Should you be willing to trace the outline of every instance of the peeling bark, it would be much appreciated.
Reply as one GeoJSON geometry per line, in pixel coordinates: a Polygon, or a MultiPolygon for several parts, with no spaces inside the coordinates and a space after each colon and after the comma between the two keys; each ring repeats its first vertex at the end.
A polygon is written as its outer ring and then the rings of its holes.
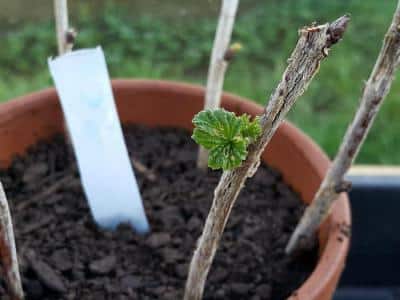
{"type": "Polygon", "coordinates": [[[290,254],[299,248],[301,248],[302,240],[311,238],[328,214],[333,203],[338,197],[341,192],[346,191],[348,185],[344,181],[344,177],[358,153],[379,109],[389,90],[393,81],[395,72],[399,65],[400,49],[400,0],[391,24],[386,35],[380,52],[377,60],[363,91],[360,105],[355,116],[344,137],[338,152],[312,203],[306,210],[303,216],[295,230],[286,248],[286,253],[290,254]]]}
{"type": "Polygon", "coordinates": [[[215,192],[213,202],[201,236],[199,240],[191,262],[185,290],[184,300],[201,300],[207,276],[230,213],[239,193],[243,187],[246,180],[254,174],[260,164],[260,156],[276,130],[290,109],[296,101],[304,92],[319,68],[320,62],[326,58],[329,48],[341,39],[349,19],[346,15],[331,23],[319,26],[305,27],[299,31],[300,37],[292,54],[288,61],[288,65],[277,88],[271,96],[264,113],[261,117],[260,122],[262,129],[262,134],[256,141],[249,146],[249,152],[248,156],[241,166],[231,171],[224,171],[215,192]]]}
{"type": "MultiPolygon", "coordinates": [[[[223,0],[223,2],[219,18],[219,21],[212,51],[210,64],[207,81],[205,100],[205,105],[204,109],[216,109],[220,107],[220,102],[223,86],[225,73],[230,59],[227,59],[226,55],[228,51],[236,15],[239,0],[223,0]]],[[[199,147],[198,159],[197,164],[198,168],[206,170],[208,166],[208,151],[200,145],[199,147]]]]}

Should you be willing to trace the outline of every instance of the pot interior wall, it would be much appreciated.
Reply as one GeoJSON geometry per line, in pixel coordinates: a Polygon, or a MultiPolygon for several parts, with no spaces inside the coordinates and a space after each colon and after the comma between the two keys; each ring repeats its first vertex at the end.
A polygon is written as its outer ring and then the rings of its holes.
{"type": "MultiPolygon", "coordinates": [[[[192,131],[192,125],[191,121],[195,113],[202,109],[204,93],[201,89],[188,85],[183,89],[178,85],[165,86],[161,81],[158,87],[154,82],[143,82],[133,88],[119,81],[113,84],[114,93],[120,118],[123,123],[134,123],[152,126],[169,126],[182,127],[192,131]]],[[[63,132],[63,119],[57,93],[51,89],[40,93],[40,97],[35,94],[6,103],[0,113],[0,139],[1,143],[0,154],[0,167],[8,166],[15,154],[23,154],[27,148],[39,140],[48,138],[57,133],[63,132]]],[[[264,160],[283,174],[285,181],[297,191],[305,202],[309,203],[319,185],[321,177],[317,162],[310,162],[300,145],[297,144],[289,129],[291,125],[285,124],[280,127],[268,146],[263,156],[264,160]]],[[[221,102],[223,107],[238,114],[248,113],[254,115],[262,114],[260,107],[252,103],[248,103],[244,106],[242,101],[234,95],[226,94],[221,102]]],[[[325,240],[325,233],[321,238],[325,240]]]]}
{"type": "MultiPolygon", "coordinates": [[[[145,84],[139,85],[134,89],[128,88],[124,85],[114,84],[114,92],[120,117],[123,123],[137,123],[152,126],[177,126],[192,130],[191,120],[194,114],[202,109],[203,95],[201,90],[188,86],[183,90],[173,86],[167,89],[160,83],[160,88],[150,88],[145,84]]],[[[22,154],[27,148],[38,140],[47,138],[56,133],[63,131],[63,119],[57,95],[54,90],[46,90],[39,95],[41,99],[37,99],[37,94],[28,95],[22,99],[17,99],[5,104],[0,112],[0,138],[1,142],[0,155],[0,166],[4,167],[8,165],[15,154],[22,154]]],[[[278,132],[269,144],[263,157],[268,163],[282,172],[287,182],[295,188],[306,202],[311,201],[313,195],[320,182],[320,176],[307,159],[296,143],[294,143],[286,127],[291,125],[286,124],[279,128],[278,132]],[[303,170],[307,170],[306,175],[303,170]]],[[[256,115],[261,113],[260,108],[256,105],[251,104],[244,107],[237,97],[227,94],[224,98],[222,104],[225,108],[238,114],[249,113],[256,115]]]]}
{"type": "MultiPolygon", "coordinates": [[[[123,123],[134,123],[152,126],[175,126],[192,130],[191,121],[195,113],[202,109],[204,93],[203,89],[189,85],[150,81],[129,81],[119,80],[112,83],[119,114],[123,123]]],[[[0,111],[0,167],[7,167],[15,155],[24,153],[29,146],[41,139],[45,139],[55,134],[63,131],[63,119],[57,95],[53,88],[45,91],[33,94],[2,104],[0,111]]],[[[292,186],[301,196],[306,203],[310,202],[329,164],[327,157],[306,137],[291,125],[285,122],[278,130],[269,144],[263,156],[263,160],[280,171],[288,184],[292,186]]],[[[262,114],[262,109],[254,103],[244,102],[237,96],[225,94],[222,103],[225,108],[239,114],[246,113],[254,115],[262,114]]],[[[319,230],[321,254],[328,242],[328,236],[333,234],[330,224],[341,220],[333,220],[331,216],[319,230]]],[[[340,200],[341,204],[341,219],[350,220],[346,197],[342,196],[340,200]]],[[[331,263],[338,263],[343,264],[345,255],[338,255],[338,257],[327,257],[331,263]]],[[[328,276],[330,281],[328,284],[332,290],[336,284],[339,274],[328,276]]],[[[301,290],[307,290],[312,294],[320,293],[309,284],[301,290]]],[[[347,244],[339,247],[337,251],[347,251],[347,244]]],[[[332,241],[330,247],[337,247],[332,241]]]]}

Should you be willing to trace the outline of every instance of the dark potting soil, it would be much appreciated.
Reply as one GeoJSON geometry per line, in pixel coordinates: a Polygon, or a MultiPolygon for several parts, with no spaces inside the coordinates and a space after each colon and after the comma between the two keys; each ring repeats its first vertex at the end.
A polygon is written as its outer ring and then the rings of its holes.
{"type": "MultiPolygon", "coordinates": [[[[197,147],[186,131],[174,129],[152,129],[134,126],[125,128],[126,139],[146,209],[152,228],[152,233],[146,236],[136,235],[127,225],[122,225],[114,232],[99,229],[94,224],[80,184],[75,161],[61,136],[54,137],[50,142],[42,142],[32,147],[24,157],[16,158],[10,169],[0,171],[0,177],[6,189],[13,217],[24,287],[28,299],[181,299],[190,259],[212,201],[213,192],[221,173],[209,171],[205,174],[195,168],[197,147]]],[[[255,177],[248,181],[234,208],[208,278],[204,299],[284,299],[307,278],[317,263],[317,247],[294,259],[286,257],[283,249],[304,208],[296,194],[283,182],[279,173],[262,164],[255,177]]],[[[7,299],[4,281],[0,281],[0,299],[7,299]]]]}

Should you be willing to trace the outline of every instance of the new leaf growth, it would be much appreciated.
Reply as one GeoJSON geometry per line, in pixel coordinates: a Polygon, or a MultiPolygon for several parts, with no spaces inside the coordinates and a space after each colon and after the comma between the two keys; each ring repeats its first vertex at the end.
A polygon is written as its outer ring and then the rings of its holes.
{"type": "Polygon", "coordinates": [[[195,127],[192,137],[197,143],[209,151],[208,166],[213,169],[223,169],[224,171],[233,169],[239,166],[246,159],[248,151],[248,145],[256,139],[261,133],[261,128],[259,122],[259,118],[255,118],[254,120],[250,120],[250,116],[246,115],[238,116],[223,109],[207,110],[199,112],[193,119],[193,123],[195,127]]]}

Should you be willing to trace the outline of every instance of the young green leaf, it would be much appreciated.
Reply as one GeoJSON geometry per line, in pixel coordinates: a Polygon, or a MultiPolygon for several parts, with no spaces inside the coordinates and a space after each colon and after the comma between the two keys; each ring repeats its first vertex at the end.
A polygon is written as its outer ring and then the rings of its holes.
{"type": "Polygon", "coordinates": [[[202,111],[195,115],[193,122],[195,126],[192,137],[198,144],[209,150],[209,157],[208,164],[210,168],[228,170],[238,167],[247,156],[247,148],[249,144],[261,134],[261,130],[258,117],[251,122],[249,115],[243,115],[238,117],[233,113],[220,108],[216,110],[208,110],[202,111]]]}
{"type": "Polygon", "coordinates": [[[245,115],[240,116],[240,118],[242,122],[242,133],[243,137],[249,139],[249,143],[251,142],[261,134],[261,129],[259,121],[259,117],[257,117],[252,121],[250,120],[250,116],[245,114],[245,115]]]}

